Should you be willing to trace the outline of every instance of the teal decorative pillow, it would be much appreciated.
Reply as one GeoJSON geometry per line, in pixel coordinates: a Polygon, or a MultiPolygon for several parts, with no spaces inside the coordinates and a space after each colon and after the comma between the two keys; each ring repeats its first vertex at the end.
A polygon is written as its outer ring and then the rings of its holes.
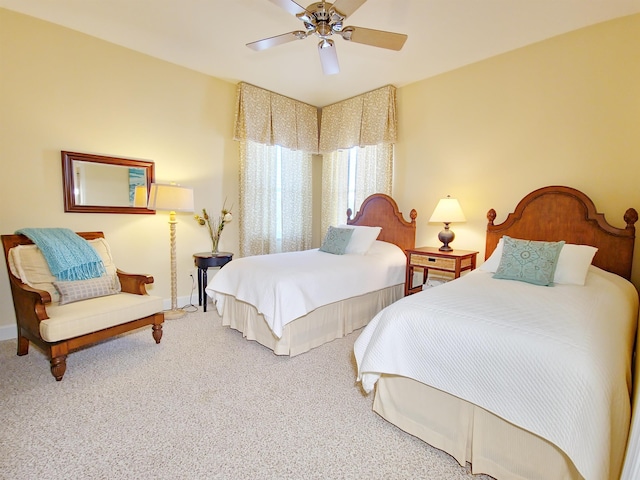
{"type": "Polygon", "coordinates": [[[121,291],[121,286],[119,281],[117,275],[104,275],[104,276],[86,280],[70,281],[57,281],[53,283],[60,295],[59,305],[62,305],[86,299],[116,294],[121,291]]]}
{"type": "Polygon", "coordinates": [[[339,228],[330,226],[320,248],[320,250],[328,253],[340,255],[344,254],[353,233],[353,229],[343,228],[339,228]]]}
{"type": "Polygon", "coordinates": [[[565,242],[546,242],[514,239],[504,235],[503,251],[500,263],[493,277],[500,279],[518,280],[536,285],[547,286],[553,285],[554,274],[557,266],[558,258],[565,242]]]}

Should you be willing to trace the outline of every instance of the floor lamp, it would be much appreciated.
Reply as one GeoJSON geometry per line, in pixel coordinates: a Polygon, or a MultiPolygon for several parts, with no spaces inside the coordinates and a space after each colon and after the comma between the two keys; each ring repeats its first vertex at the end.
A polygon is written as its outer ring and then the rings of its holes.
{"type": "Polygon", "coordinates": [[[170,212],[169,222],[170,230],[170,244],[171,276],[171,309],[164,312],[165,318],[170,319],[180,318],[186,314],[184,310],[177,307],[177,285],[176,262],[176,212],[193,212],[194,206],[193,189],[173,184],[152,184],[150,189],[148,205],[147,208],[153,210],[164,210],[170,212]]]}

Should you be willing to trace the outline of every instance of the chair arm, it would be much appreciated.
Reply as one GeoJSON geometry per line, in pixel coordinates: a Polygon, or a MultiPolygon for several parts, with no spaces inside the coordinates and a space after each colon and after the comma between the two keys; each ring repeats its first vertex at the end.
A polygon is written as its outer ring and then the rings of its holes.
{"type": "Polygon", "coordinates": [[[20,281],[12,275],[9,275],[16,316],[23,327],[28,329],[35,334],[39,336],[39,325],[41,321],[49,318],[46,309],[46,304],[51,303],[51,297],[48,291],[36,289],[20,281]]]}
{"type": "Polygon", "coordinates": [[[147,295],[145,284],[151,284],[155,281],[152,276],[144,274],[130,274],[117,269],[117,273],[121,286],[123,292],[141,295],[147,295]]]}

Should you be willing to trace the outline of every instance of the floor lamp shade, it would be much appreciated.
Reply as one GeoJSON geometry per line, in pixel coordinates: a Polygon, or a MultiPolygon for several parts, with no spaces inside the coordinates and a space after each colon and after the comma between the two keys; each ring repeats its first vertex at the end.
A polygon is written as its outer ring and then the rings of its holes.
{"type": "Polygon", "coordinates": [[[161,210],[177,212],[193,212],[194,208],[194,204],[193,189],[174,184],[152,184],[150,189],[148,205],[147,208],[154,210],[161,210]]]}
{"type": "Polygon", "coordinates": [[[171,310],[165,312],[165,318],[170,319],[175,318],[179,318],[185,315],[185,311],[177,307],[177,288],[176,257],[176,220],[175,216],[176,212],[193,212],[194,206],[193,189],[174,184],[152,184],[149,193],[149,199],[147,208],[154,210],[162,210],[170,212],[169,224],[170,226],[171,270],[171,310]]]}
{"type": "Polygon", "coordinates": [[[439,240],[444,244],[438,249],[441,251],[450,251],[454,250],[449,245],[455,238],[454,232],[449,228],[449,224],[452,223],[465,222],[466,219],[459,203],[457,199],[447,196],[446,198],[440,199],[429,221],[430,222],[440,222],[444,223],[445,227],[438,235],[439,240]]]}

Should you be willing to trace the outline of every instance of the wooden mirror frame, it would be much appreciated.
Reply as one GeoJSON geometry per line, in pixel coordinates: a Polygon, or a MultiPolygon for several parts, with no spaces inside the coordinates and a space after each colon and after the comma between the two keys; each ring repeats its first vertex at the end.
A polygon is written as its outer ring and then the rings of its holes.
{"type": "Polygon", "coordinates": [[[74,192],[76,187],[75,183],[73,163],[74,160],[78,161],[145,169],[146,178],[147,196],[148,197],[150,186],[154,181],[154,162],[114,157],[63,151],[61,153],[62,161],[63,183],[64,207],[64,212],[85,213],[113,213],[136,214],[155,214],[155,211],[145,207],[125,206],[95,205],[85,205],[77,204],[74,192]]]}

